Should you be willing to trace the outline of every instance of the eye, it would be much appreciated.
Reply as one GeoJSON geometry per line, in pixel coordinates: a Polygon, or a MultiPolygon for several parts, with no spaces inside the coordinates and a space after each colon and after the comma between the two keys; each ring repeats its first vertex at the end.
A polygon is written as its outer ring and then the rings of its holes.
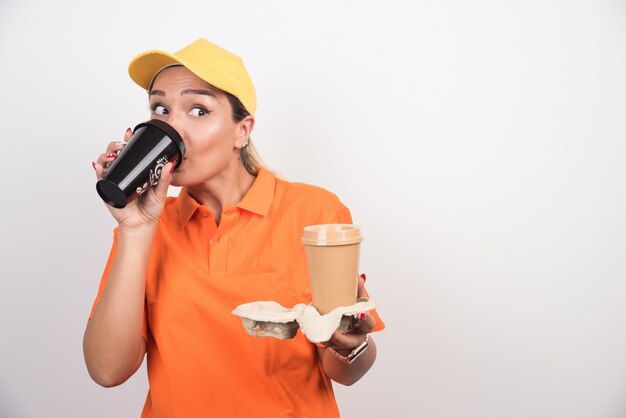
{"type": "Polygon", "coordinates": [[[158,115],[164,115],[169,113],[169,111],[162,105],[158,103],[151,105],[151,108],[152,112],[158,115]]]}
{"type": "Polygon", "coordinates": [[[209,112],[205,107],[201,106],[196,106],[192,108],[189,113],[193,116],[200,117],[208,114],[209,112]]]}

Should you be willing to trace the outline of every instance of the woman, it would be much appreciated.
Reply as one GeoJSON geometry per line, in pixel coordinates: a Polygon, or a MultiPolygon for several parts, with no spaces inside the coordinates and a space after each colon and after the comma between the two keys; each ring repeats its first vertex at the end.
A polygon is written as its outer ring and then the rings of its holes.
{"type": "MultiPolygon", "coordinates": [[[[333,194],[312,186],[279,180],[261,166],[249,138],[255,124],[256,93],[242,61],[235,55],[201,38],[175,54],[152,50],[135,57],[128,69],[133,80],[148,90],[152,118],[166,121],[180,133],[186,145],[186,157],[175,171],[171,163],[164,167],[159,183],[123,209],[108,208],[118,223],[111,252],[84,336],[84,354],[89,373],[98,384],[109,387],[123,383],[138,369],[147,353],[150,388],[141,417],[339,417],[330,380],[349,385],[360,379],[374,363],[377,351],[372,338],[368,339],[367,349],[349,365],[347,359],[354,348],[363,345],[369,332],[384,328],[375,311],[363,315],[347,334],[335,333],[326,345],[312,345],[301,333],[289,340],[249,337],[232,310],[241,303],[271,299],[287,307],[311,301],[303,248],[299,241],[304,225],[331,223],[352,223],[349,211],[333,194]],[[168,185],[183,186],[178,198],[167,197],[168,185]]],[[[93,165],[99,179],[126,143],[113,141],[93,165]]],[[[358,292],[365,296],[362,277],[358,292]]],[[[129,128],[125,140],[132,136],[129,128]]]]}

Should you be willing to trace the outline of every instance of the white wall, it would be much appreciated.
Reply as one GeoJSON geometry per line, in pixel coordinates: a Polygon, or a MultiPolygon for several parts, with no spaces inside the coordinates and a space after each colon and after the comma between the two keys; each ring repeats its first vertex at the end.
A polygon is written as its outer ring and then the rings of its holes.
{"type": "Polygon", "coordinates": [[[614,418],[626,416],[626,165],[626,4],[616,0],[523,1],[453,0],[409,2],[319,1],[184,1],[91,2],[2,0],[0,4],[0,118],[4,159],[0,171],[2,185],[0,291],[0,417],[137,417],[147,389],[144,371],[119,388],[103,390],[89,379],[82,359],[82,334],[110,244],[113,223],[95,192],[91,163],[110,140],[121,138],[125,129],[147,118],[145,94],[127,78],[126,64],[138,51],[154,48],[176,50],[201,35],[243,56],[258,88],[259,104],[254,138],[268,165],[291,179],[322,185],[341,196],[366,234],[362,267],[388,329],[375,337],[381,350],[376,366],[357,386],[336,389],[343,417],[496,418],[614,418]]]}

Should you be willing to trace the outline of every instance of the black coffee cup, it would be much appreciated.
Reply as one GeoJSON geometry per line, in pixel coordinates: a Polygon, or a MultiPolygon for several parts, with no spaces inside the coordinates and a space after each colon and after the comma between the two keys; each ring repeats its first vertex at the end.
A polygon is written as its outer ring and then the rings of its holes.
{"type": "Polygon", "coordinates": [[[173,162],[176,169],[181,163],[185,153],[185,145],[181,137],[173,127],[161,120],[151,120],[140,124],[135,127],[133,134],[126,145],[109,167],[106,173],[96,184],[97,192],[104,201],[115,208],[123,208],[150,187],[156,185],[161,175],[162,168],[169,162],[173,162]]]}

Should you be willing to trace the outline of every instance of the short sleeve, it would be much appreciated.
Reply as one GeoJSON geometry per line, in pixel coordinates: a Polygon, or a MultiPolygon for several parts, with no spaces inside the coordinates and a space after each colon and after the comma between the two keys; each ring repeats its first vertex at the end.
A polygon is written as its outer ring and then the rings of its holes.
{"type": "MultiPolygon", "coordinates": [[[[385,329],[385,325],[381,318],[376,309],[373,310],[368,313],[374,318],[376,322],[374,328],[373,326],[372,332],[376,332],[385,329]]],[[[366,289],[365,292],[368,298],[370,298],[369,291],[368,293],[366,289]]]]}
{"type": "Polygon", "coordinates": [[[346,206],[342,205],[341,206],[336,213],[334,218],[332,222],[330,223],[345,224],[351,224],[353,223],[352,218],[350,211],[346,206]]]}
{"type": "MultiPolygon", "coordinates": [[[[89,320],[92,317],[105,289],[106,285],[114,260],[117,249],[119,229],[115,228],[113,236],[113,241],[111,249],[109,255],[100,283],[99,288],[90,313],[89,316],[89,320]]],[[[145,302],[144,305],[144,312],[142,328],[142,336],[146,342],[148,339],[147,334],[148,334],[147,311],[145,302]]]]}

